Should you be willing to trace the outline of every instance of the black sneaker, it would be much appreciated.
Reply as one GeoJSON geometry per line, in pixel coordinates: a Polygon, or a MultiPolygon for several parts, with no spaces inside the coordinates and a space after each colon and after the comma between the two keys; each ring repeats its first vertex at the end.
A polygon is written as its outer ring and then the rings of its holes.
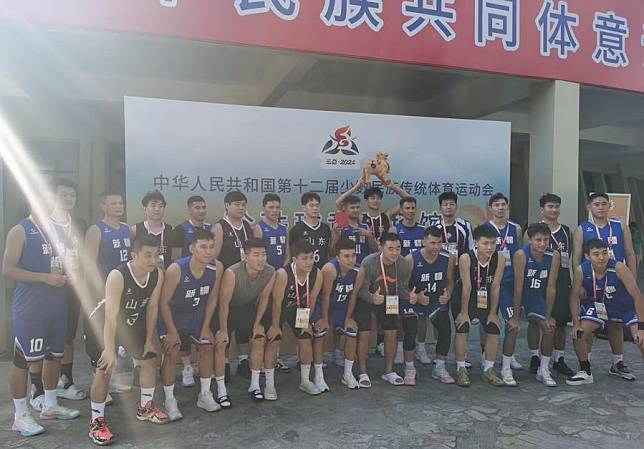
{"type": "Polygon", "coordinates": [[[236,373],[237,375],[246,379],[250,379],[251,378],[251,374],[248,359],[244,359],[239,362],[236,373]]]}
{"type": "Polygon", "coordinates": [[[575,373],[570,367],[569,368],[565,362],[563,357],[560,357],[559,360],[553,363],[553,370],[567,377],[572,377],[575,373]]]}
{"type": "Polygon", "coordinates": [[[227,363],[225,365],[225,382],[228,383],[231,381],[231,376],[230,365],[231,364],[227,363]]]}
{"type": "Polygon", "coordinates": [[[612,365],[609,370],[609,374],[619,377],[628,381],[634,381],[635,377],[630,369],[625,365],[623,361],[619,361],[618,363],[612,365]]]}
{"type": "Polygon", "coordinates": [[[536,374],[540,365],[540,357],[535,355],[534,354],[531,358],[530,363],[530,371],[532,374],[536,374]]]}

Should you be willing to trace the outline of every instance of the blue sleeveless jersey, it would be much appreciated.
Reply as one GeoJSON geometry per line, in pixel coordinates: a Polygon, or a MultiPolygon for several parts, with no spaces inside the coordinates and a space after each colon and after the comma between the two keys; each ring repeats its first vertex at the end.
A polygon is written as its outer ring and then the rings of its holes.
{"type": "Polygon", "coordinates": [[[100,231],[101,239],[99,250],[98,259],[99,268],[103,281],[105,281],[110,271],[127,262],[130,260],[131,235],[129,226],[125,223],[121,223],[118,229],[113,228],[101,220],[95,222],[100,231]]]}
{"type": "Polygon", "coordinates": [[[508,220],[506,227],[499,229],[498,230],[490,220],[486,223],[498,232],[496,248],[498,252],[504,256],[506,260],[502,284],[512,283],[514,279],[514,274],[512,264],[512,259],[517,250],[521,248],[521,236],[518,235],[518,225],[515,223],[508,220]]]}
{"type": "MultiPolygon", "coordinates": [[[[356,242],[356,264],[359,265],[362,261],[369,253],[369,249],[366,237],[359,234],[356,228],[350,227],[344,227],[341,232],[341,238],[347,238],[355,242],[356,242]]],[[[369,230],[369,226],[363,223],[359,223],[359,228],[369,230]]]]}
{"type": "Polygon", "coordinates": [[[279,223],[277,229],[273,228],[267,223],[262,220],[258,222],[262,232],[262,239],[266,242],[267,246],[268,263],[276,269],[283,267],[285,263],[286,251],[287,229],[285,225],[279,223]]]}
{"type": "MultiPolygon", "coordinates": [[[[203,228],[196,228],[188,219],[178,225],[183,229],[184,235],[183,249],[182,253],[182,257],[190,256],[189,246],[192,241],[193,235],[197,230],[203,228]]],[[[204,222],[203,229],[207,231],[211,231],[213,225],[210,223],[204,222]]],[[[181,242],[177,242],[178,245],[181,242]]]]}
{"type": "Polygon", "coordinates": [[[422,248],[422,244],[424,237],[424,227],[418,223],[412,228],[405,226],[402,221],[402,220],[396,224],[396,231],[399,237],[401,244],[401,254],[403,257],[422,248]]]}
{"type": "Polygon", "coordinates": [[[346,311],[349,297],[354,288],[355,282],[358,272],[358,268],[354,268],[349,271],[345,277],[341,277],[341,269],[337,258],[334,258],[329,261],[335,267],[337,274],[336,278],[334,281],[329,308],[330,312],[336,309],[341,309],[346,311]]]}
{"type": "MultiPolygon", "coordinates": [[[[439,306],[439,297],[443,294],[447,284],[447,275],[448,271],[450,254],[446,251],[441,250],[437,258],[433,263],[429,263],[419,250],[412,253],[413,263],[412,271],[410,281],[410,289],[414,288],[419,292],[426,289],[426,294],[430,300],[429,309],[433,310],[439,306]]],[[[444,309],[447,310],[447,304],[444,309]]]]}
{"type": "Polygon", "coordinates": [[[531,247],[529,244],[522,248],[526,255],[526,266],[524,271],[523,300],[538,299],[545,299],[546,295],[547,285],[553,260],[554,254],[551,250],[544,251],[543,259],[539,262],[533,258],[531,247]]]}
{"type": "Polygon", "coordinates": [[[618,277],[615,268],[617,261],[613,259],[609,259],[606,275],[601,279],[596,279],[596,294],[593,296],[593,272],[590,260],[584,260],[581,265],[583,273],[583,287],[587,293],[586,298],[582,300],[584,306],[588,305],[594,307],[595,298],[601,302],[605,302],[608,307],[617,307],[621,309],[625,307],[633,307],[633,300],[622,282],[618,277]]]}
{"type": "MultiPolygon", "coordinates": [[[[13,311],[18,314],[28,312],[40,315],[49,313],[49,311],[67,307],[66,287],[54,287],[45,283],[35,282],[17,282],[13,297],[13,311]]],[[[51,273],[51,258],[55,255],[51,243],[45,240],[36,226],[30,219],[26,218],[21,220],[18,224],[24,228],[26,241],[17,267],[34,273],[51,273]]]]}
{"type": "Polygon", "coordinates": [[[610,219],[607,225],[602,228],[598,228],[594,223],[588,221],[581,224],[583,235],[583,241],[585,242],[589,240],[600,238],[607,244],[612,251],[614,259],[617,261],[625,263],[625,248],[624,237],[621,222],[618,220],[610,219]]]}

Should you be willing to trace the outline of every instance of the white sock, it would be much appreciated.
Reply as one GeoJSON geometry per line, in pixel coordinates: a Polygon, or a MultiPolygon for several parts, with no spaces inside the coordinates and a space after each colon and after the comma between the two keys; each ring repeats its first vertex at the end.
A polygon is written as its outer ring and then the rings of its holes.
{"type": "Polygon", "coordinates": [[[323,364],[314,364],[314,378],[316,383],[318,383],[325,380],[324,379],[323,368],[323,364]]]}
{"type": "Polygon", "coordinates": [[[227,392],[225,384],[225,376],[221,376],[219,377],[215,377],[215,379],[217,386],[217,397],[220,398],[227,395],[227,392]]]}
{"type": "Polygon", "coordinates": [[[253,391],[261,389],[260,388],[259,381],[260,375],[260,371],[258,370],[251,370],[251,380],[249,388],[249,391],[253,391]]]}
{"type": "Polygon", "coordinates": [[[301,367],[301,383],[305,383],[310,381],[310,373],[311,365],[309,364],[303,364],[302,362],[301,367]]]}
{"type": "Polygon", "coordinates": [[[405,370],[415,370],[415,366],[413,361],[405,361],[405,370]]]}
{"type": "Polygon", "coordinates": [[[553,358],[555,362],[558,362],[564,355],[564,351],[562,350],[554,350],[553,354],[553,358]]]}
{"type": "Polygon", "coordinates": [[[435,368],[440,369],[441,369],[445,367],[445,360],[441,359],[436,359],[435,362],[435,368]]]}
{"type": "Polygon", "coordinates": [[[211,383],[211,377],[205,377],[207,378],[200,377],[201,392],[202,394],[210,391],[211,383]]]}
{"type": "Polygon", "coordinates": [[[502,357],[502,370],[512,369],[511,368],[512,356],[508,356],[504,355],[502,357]]]}
{"type": "Polygon", "coordinates": [[[274,387],[274,374],[275,370],[276,369],[273,368],[269,369],[265,369],[265,375],[266,387],[270,386],[274,387]]]}
{"type": "Polygon", "coordinates": [[[44,392],[44,397],[43,408],[49,408],[53,407],[57,405],[57,400],[56,389],[52,390],[49,390],[45,389],[44,392]]]}
{"type": "Polygon", "coordinates": [[[91,410],[92,420],[94,420],[98,418],[104,417],[105,406],[105,402],[99,403],[91,401],[91,410]]]}
{"type": "Polygon", "coordinates": [[[397,350],[398,352],[402,352],[403,350],[403,342],[398,342],[397,346],[397,350]]]}
{"type": "Polygon", "coordinates": [[[483,369],[484,371],[488,371],[489,369],[493,368],[494,364],[494,361],[483,360],[483,369]]]}
{"type": "Polygon", "coordinates": [[[551,357],[549,356],[541,355],[540,364],[540,366],[541,370],[548,369],[551,357]]]}
{"type": "Polygon", "coordinates": [[[166,401],[173,399],[174,399],[174,384],[167,386],[164,385],[163,388],[166,401]]]}
{"type": "Polygon", "coordinates": [[[416,347],[417,345],[417,350],[425,351],[425,342],[417,342],[416,347]]]}
{"type": "Polygon", "coordinates": [[[344,369],[344,374],[348,376],[353,374],[352,371],[353,366],[355,361],[349,360],[345,358],[344,369]]]}
{"type": "Polygon", "coordinates": [[[15,415],[16,417],[28,411],[27,406],[27,397],[20,399],[13,399],[15,410],[15,415]]]}
{"type": "Polygon", "coordinates": [[[613,352],[612,356],[613,364],[616,364],[621,361],[623,362],[624,356],[623,358],[623,354],[614,354],[613,352]]]}
{"type": "Polygon", "coordinates": [[[140,391],[140,404],[141,406],[145,406],[148,402],[153,400],[155,388],[153,387],[151,388],[141,388],[140,391]]]}
{"type": "Polygon", "coordinates": [[[537,349],[533,350],[530,350],[530,353],[531,357],[536,356],[538,357],[539,355],[539,350],[537,349]]]}
{"type": "Polygon", "coordinates": [[[587,359],[588,357],[588,362],[591,362],[591,357],[592,359],[591,355],[592,357],[592,352],[588,352],[588,356],[587,359]]]}
{"type": "Polygon", "coordinates": [[[464,368],[466,368],[466,364],[465,361],[456,361],[457,369],[464,368]]]}

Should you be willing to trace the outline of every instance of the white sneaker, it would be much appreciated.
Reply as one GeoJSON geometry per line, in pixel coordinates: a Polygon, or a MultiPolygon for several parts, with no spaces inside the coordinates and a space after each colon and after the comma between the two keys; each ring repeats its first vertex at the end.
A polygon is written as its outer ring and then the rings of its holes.
{"type": "Polygon", "coordinates": [[[21,436],[26,437],[34,436],[43,433],[45,430],[45,428],[38,424],[28,411],[26,411],[19,415],[14,417],[14,421],[12,427],[12,431],[19,432],[21,436]]]}
{"type": "Polygon", "coordinates": [[[221,410],[223,408],[215,401],[211,391],[206,391],[198,395],[197,407],[205,410],[209,412],[213,412],[221,410]]]}
{"type": "Polygon", "coordinates": [[[404,385],[413,386],[417,385],[416,384],[416,369],[411,369],[405,368],[404,375],[404,385]]]}
{"type": "Polygon", "coordinates": [[[426,347],[424,345],[422,346],[418,346],[416,349],[416,353],[415,357],[421,364],[426,365],[431,364],[432,360],[428,355],[426,351],[426,347]]]}
{"type": "Polygon", "coordinates": [[[344,351],[337,349],[336,349],[334,353],[334,364],[340,367],[344,367],[345,360],[345,356],[344,351]]]}
{"type": "Polygon", "coordinates": [[[40,419],[47,420],[59,419],[62,420],[70,420],[78,417],[81,413],[77,410],[73,409],[57,404],[51,407],[46,407],[44,403],[40,415],[40,419]]]}
{"type": "Polygon", "coordinates": [[[264,391],[264,399],[270,401],[276,401],[278,398],[275,386],[273,385],[266,385],[264,391]]]}
{"type": "Polygon", "coordinates": [[[106,400],[105,405],[108,406],[113,405],[114,401],[114,400],[110,393],[108,391],[106,398],[106,400]]]}
{"type": "Polygon", "coordinates": [[[323,354],[323,363],[327,364],[335,362],[334,361],[334,352],[332,351],[328,351],[323,354]]]}
{"type": "Polygon", "coordinates": [[[404,352],[399,346],[396,351],[394,362],[394,364],[399,365],[403,364],[404,362],[404,352]]]}
{"type": "Polygon", "coordinates": [[[304,381],[299,384],[299,389],[310,395],[318,395],[322,393],[322,392],[317,386],[317,385],[310,381],[304,381]]]}
{"type": "Polygon", "coordinates": [[[179,420],[183,418],[182,414],[178,407],[178,403],[176,399],[177,398],[165,399],[165,410],[170,422],[179,420]]]}
{"type": "Polygon", "coordinates": [[[352,373],[347,374],[346,372],[342,375],[341,379],[341,383],[346,386],[350,389],[359,389],[360,387],[359,383],[358,382],[352,373]]]}
{"type": "Polygon", "coordinates": [[[550,369],[546,368],[542,368],[540,367],[536,375],[536,380],[543,383],[543,385],[544,385],[548,387],[556,387],[557,385],[556,381],[551,377],[550,369]]]}
{"type": "Polygon", "coordinates": [[[188,365],[183,368],[182,373],[182,385],[185,387],[194,387],[195,385],[194,374],[194,368],[190,365],[188,365]]]}
{"type": "Polygon", "coordinates": [[[319,379],[321,380],[316,380],[314,383],[316,387],[320,390],[321,393],[328,392],[330,391],[330,389],[326,383],[324,379],[319,379]]]}
{"type": "Polygon", "coordinates": [[[587,384],[591,384],[594,382],[592,374],[588,374],[583,370],[579,370],[575,375],[571,377],[566,380],[566,384],[571,386],[575,386],[587,384]]]}
{"type": "Polygon", "coordinates": [[[511,363],[511,369],[514,370],[521,370],[523,369],[523,365],[519,362],[516,360],[515,356],[512,356],[511,363]]]}
{"type": "Polygon", "coordinates": [[[87,396],[85,392],[79,388],[74,384],[71,384],[68,388],[64,388],[64,382],[62,378],[59,381],[57,388],[57,397],[59,397],[70,400],[84,400],[87,396]]]}
{"type": "Polygon", "coordinates": [[[42,410],[44,399],[44,394],[40,395],[35,398],[33,398],[32,394],[30,394],[29,401],[30,404],[33,409],[40,412],[42,410]]]}
{"type": "Polygon", "coordinates": [[[382,357],[384,357],[385,352],[384,347],[384,343],[379,343],[377,346],[376,353],[382,357]]]}
{"type": "Polygon", "coordinates": [[[501,374],[501,378],[505,386],[517,386],[517,383],[513,377],[513,374],[511,369],[502,369],[500,373],[501,374]]]}

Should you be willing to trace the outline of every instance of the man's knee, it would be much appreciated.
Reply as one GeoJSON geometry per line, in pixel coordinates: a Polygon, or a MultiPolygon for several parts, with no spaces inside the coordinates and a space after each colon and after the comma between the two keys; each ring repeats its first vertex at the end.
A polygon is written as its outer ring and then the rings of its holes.
{"type": "Polygon", "coordinates": [[[18,351],[14,351],[13,364],[15,367],[23,370],[27,370],[29,366],[29,365],[25,358],[23,354],[18,351]]]}
{"type": "Polygon", "coordinates": [[[500,330],[498,326],[494,323],[488,323],[483,326],[484,331],[489,335],[496,336],[500,335],[500,330]]]}

